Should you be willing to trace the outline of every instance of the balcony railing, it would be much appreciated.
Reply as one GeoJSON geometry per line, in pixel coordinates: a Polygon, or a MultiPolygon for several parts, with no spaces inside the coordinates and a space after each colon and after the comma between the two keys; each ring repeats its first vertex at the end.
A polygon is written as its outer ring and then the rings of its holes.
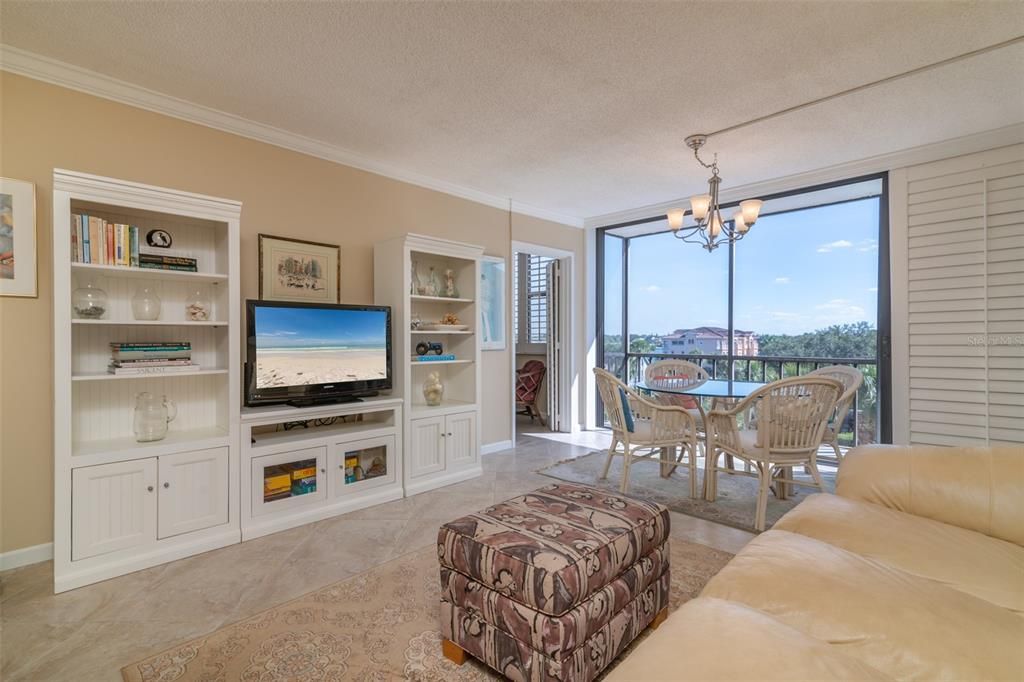
{"type": "Polygon", "coordinates": [[[859,369],[864,375],[864,383],[854,398],[853,408],[839,429],[839,444],[844,447],[852,447],[861,444],[878,442],[878,423],[877,361],[873,359],[853,358],[786,357],[703,355],[689,355],[654,353],[617,352],[605,350],[604,367],[630,385],[642,382],[646,366],[660,359],[682,359],[701,365],[713,379],[768,383],[779,379],[802,375],[819,368],[832,365],[848,365],[859,369]]]}

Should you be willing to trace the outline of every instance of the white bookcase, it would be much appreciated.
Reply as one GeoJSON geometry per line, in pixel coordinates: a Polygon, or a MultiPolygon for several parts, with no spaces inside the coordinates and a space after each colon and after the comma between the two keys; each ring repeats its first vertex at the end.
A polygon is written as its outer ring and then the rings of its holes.
{"type": "Polygon", "coordinates": [[[239,233],[240,203],[232,201],[58,169],[54,171],[53,245],[54,299],[54,459],[55,486],[54,573],[55,592],[62,591],[240,541],[238,490],[239,473],[240,347],[239,233]],[[174,252],[184,252],[197,259],[197,273],[71,262],[71,214],[83,213],[139,227],[141,240],[149,229],[160,228],[172,233],[174,252]],[[164,375],[118,376],[107,373],[111,342],[189,341],[198,370],[164,375]],[[143,391],[175,400],[179,411],[164,440],[137,443],[133,431],[135,396],[143,391]],[[72,312],[72,293],[89,280],[108,294],[107,310],[101,319],[77,319],[72,312]],[[133,318],[131,301],[138,286],[150,285],[162,300],[159,320],[142,322],[133,318]],[[186,315],[186,298],[200,285],[213,305],[209,321],[189,321],[186,315]]]}
{"type": "Polygon", "coordinates": [[[374,287],[376,304],[392,306],[394,369],[394,394],[405,401],[404,429],[405,439],[403,472],[405,494],[410,495],[480,476],[480,344],[477,332],[479,313],[477,298],[480,278],[479,261],[483,253],[483,247],[412,234],[402,237],[376,244],[374,250],[374,287]],[[421,279],[426,282],[432,267],[443,289],[445,271],[452,270],[458,297],[435,296],[413,291],[412,272],[414,261],[421,279]],[[410,325],[416,315],[424,324],[437,323],[445,313],[454,313],[468,330],[413,330],[410,325]],[[455,354],[455,360],[420,362],[415,349],[420,341],[441,342],[445,354],[455,354]],[[443,402],[438,406],[427,406],[422,387],[430,372],[438,372],[444,387],[443,402]]]}

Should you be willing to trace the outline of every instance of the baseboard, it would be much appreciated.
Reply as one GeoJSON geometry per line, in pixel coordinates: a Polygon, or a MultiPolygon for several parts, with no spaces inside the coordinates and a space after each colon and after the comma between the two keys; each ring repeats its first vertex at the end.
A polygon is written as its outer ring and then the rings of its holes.
{"type": "Polygon", "coordinates": [[[505,450],[510,449],[514,446],[512,440],[504,440],[482,445],[480,450],[482,455],[486,455],[505,450]]]}
{"type": "Polygon", "coordinates": [[[0,554],[0,571],[4,571],[32,564],[50,560],[53,558],[53,543],[46,543],[14,550],[0,554]]]}

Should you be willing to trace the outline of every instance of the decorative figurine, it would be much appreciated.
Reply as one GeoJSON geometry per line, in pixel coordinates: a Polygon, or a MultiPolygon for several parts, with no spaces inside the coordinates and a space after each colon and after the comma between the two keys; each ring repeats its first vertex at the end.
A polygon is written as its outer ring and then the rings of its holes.
{"type": "Polygon", "coordinates": [[[422,320],[419,313],[413,313],[411,317],[410,324],[410,329],[414,331],[420,329],[422,325],[422,320]]]}
{"type": "Polygon", "coordinates": [[[430,372],[427,377],[423,385],[423,393],[425,401],[428,406],[439,406],[442,400],[444,389],[440,379],[440,374],[437,372],[430,372]]]}
{"type": "Polygon", "coordinates": [[[458,293],[455,284],[455,277],[453,269],[446,269],[445,274],[445,296],[452,298],[458,298],[458,293]]]}
{"type": "Polygon", "coordinates": [[[443,352],[443,347],[441,343],[437,342],[420,341],[415,348],[418,355],[422,356],[432,352],[440,356],[443,352]]]}

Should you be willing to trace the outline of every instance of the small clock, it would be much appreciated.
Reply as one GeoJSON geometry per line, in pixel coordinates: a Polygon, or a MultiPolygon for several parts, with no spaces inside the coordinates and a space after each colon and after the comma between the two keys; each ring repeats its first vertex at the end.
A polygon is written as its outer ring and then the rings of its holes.
{"type": "Polygon", "coordinates": [[[169,248],[172,244],[172,237],[168,231],[161,229],[153,229],[146,233],[146,242],[148,246],[159,248],[169,248]]]}

